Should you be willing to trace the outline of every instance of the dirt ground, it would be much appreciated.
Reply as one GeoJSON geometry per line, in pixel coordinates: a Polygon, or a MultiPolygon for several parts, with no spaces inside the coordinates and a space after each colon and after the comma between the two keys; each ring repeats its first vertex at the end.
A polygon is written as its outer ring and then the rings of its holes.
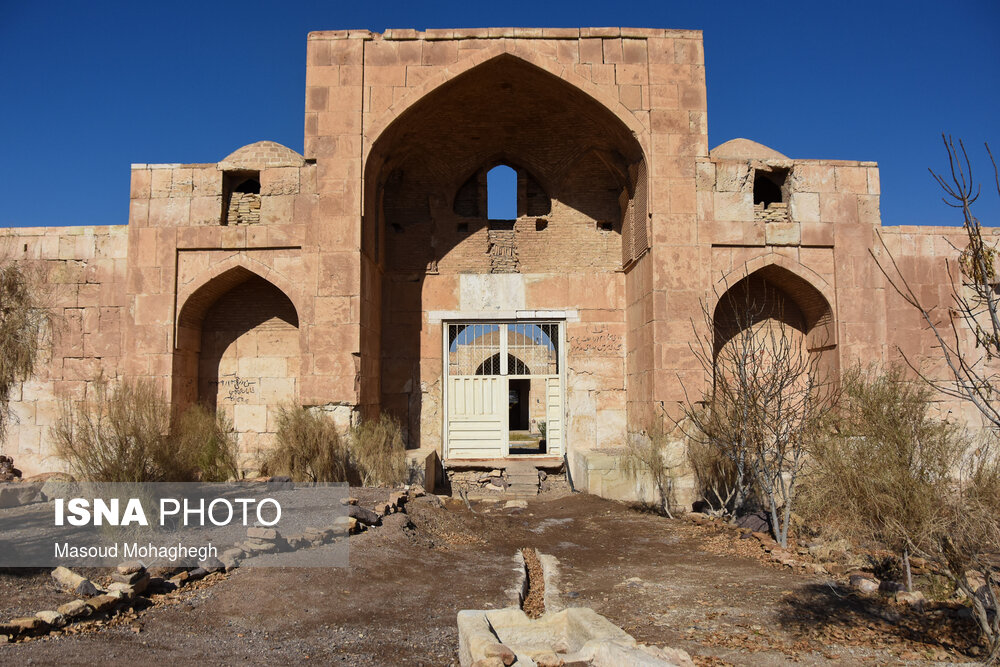
{"type": "MultiPolygon", "coordinates": [[[[911,611],[854,596],[819,576],[798,574],[749,558],[753,540],[739,540],[730,532],[666,519],[585,494],[547,494],[529,502],[526,509],[504,509],[502,504],[473,503],[472,511],[455,499],[440,508],[432,497],[410,502],[408,513],[388,516],[383,526],[350,538],[350,568],[308,569],[241,568],[227,575],[217,575],[136,615],[128,614],[77,634],[59,634],[0,646],[0,664],[110,664],[169,661],[173,664],[311,662],[351,665],[457,665],[456,613],[460,610],[506,606],[505,590],[514,583],[513,554],[523,546],[559,558],[558,599],[566,606],[590,606],[644,643],[684,648],[701,664],[767,665],[786,664],[908,664],[970,660],[947,641],[955,619],[928,612],[911,611]]],[[[8,576],[0,595],[12,590],[8,576]]]]}

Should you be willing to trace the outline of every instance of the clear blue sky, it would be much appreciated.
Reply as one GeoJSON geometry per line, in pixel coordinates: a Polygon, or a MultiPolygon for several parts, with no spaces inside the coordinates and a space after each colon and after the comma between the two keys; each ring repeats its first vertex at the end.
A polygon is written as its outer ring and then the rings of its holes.
{"type": "MultiPolygon", "coordinates": [[[[989,0],[941,2],[908,1],[768,2],[519,2],[252,2],[36,2],[0,1],[0,226],[127,223],[129,167],[134,162],[215,162],[242,145],[267,138],[302,151],[306,36],[310,30],[351,28],[525,26],[567,27],[617,25],[703,29],[706,49],[710,146],[741,136],[760,141],[792,157],[876,160],[881,166],[883,224],[948,224],[956,221],[927,174],[927,167],[946,168],[940,132],[962,137],[973,150],[980,180],[992,179],[981,143],[988,141],[1000,152],[1000,2],[989,0]]],[[[992,189],[985,193],[977,212],[985,224],[1000,225],[1000,199],[992,189]]]]}

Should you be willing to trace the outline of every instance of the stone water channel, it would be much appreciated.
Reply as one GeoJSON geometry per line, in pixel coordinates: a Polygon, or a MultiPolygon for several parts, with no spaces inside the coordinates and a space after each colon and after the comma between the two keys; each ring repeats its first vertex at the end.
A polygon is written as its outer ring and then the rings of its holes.
{"type": "Polygon", "coordinates": [[[514,584],[507,592],[508,606],[502,609],[463,610],[458,613],[459,655],[461,667],[553,667],[573,665],[600,667],[647,667],[694,666],[690,656],[681,649],[653,647],[639,644],[633,637],[601,615],[586,607],[565,607],[560,601],[558,582],[558,561],[554,556],[538,553],[534,548],[523,548],[513,555],[514,584]]]}

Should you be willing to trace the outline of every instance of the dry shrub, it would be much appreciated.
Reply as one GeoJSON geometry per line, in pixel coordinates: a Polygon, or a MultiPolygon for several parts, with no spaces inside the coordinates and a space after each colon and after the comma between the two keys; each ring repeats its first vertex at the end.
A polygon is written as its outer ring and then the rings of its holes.
{"type": "MultiPolygon", "coordinates": [[[[963,225],[968,243],[960,243],[957,273],[947,258],[945,266],[953,277],[948,317],[940,318],[936,308],[945,305],[922,302],[882,240],[885,260],[873,249],[869,251],[886,280],[899,296],[917,311],[937,343],[935,347],[949,372],[936,377],[918,372],[921,378],[944,396],[967,402],[995,429],[1000,428],[1000,377],[994,362],[1000,355],[1000,292],[996,287],[996,244],[984,235],[973,206],[981,194],[980,184],[975,181],[964,144],[942,134],[949,161],[950,178],[931,170],[949,206],[962,211],[963,225]]],[[[1000,549],[1000,505],[997,490],[1000,465],[995,441],[961,451],[954,459],[958,472],[945,484],[939,486],[941,505],[950,517],[948,529],[931,544],[930,556],[965,594],[971,596],[973,611],[988,648],[987,665],[1000,659],[1000,611],[997,607],[1000,579],[995,558],[1000,549]],[[963,570],[970,567],[981,572],[985,582],[977,589],[984,594],[978,596],[963,570]]],[[[986,150],[993,166],[995,188],[1000,195],[1000,172],[987,143],[986,150]]],[[[905,360],[915,371],[914,358],[905,360]]]]}
{"type": "Polygon", "coordinates": [[[11,260],[0,257],[0,442],[4,437],[13,416],[9,406],[10,392],[17,383],[27,380],[33,372],[49,331],[50,313],[45,307],[45,300],[41,281],[38,276],[11,260]]]}
{"type": "Polygon", "coordinates": [[[988,656],[984,663],[993,665],[1000,660],[1000,448],[995,440],[977,443],[964,458],[958,480],[948,498],[949,519],[947,531],[927,556],[940,565],[944,573],[967,598],[987,647],[988,656]]]}
{"type": "Polygon", "coordinates": [[[342,441],[334,420],[325,414],[300,407],[282,406],[277,415],[276,444],[267,454],[262,466],[262,473],[273,475],[287,475],[295,481],[322,482],[341,482],[348,481],[350,462],[348,450],[342,441]]]}
{"type": "Polygon", "coordinates": [[[929,413],[932,390],[927,384],[908,381],[900,366],[884,370],[855,368],[845,374],[843,398],[828,437],[818,440],[813,452],[816,466],[809,476],[808,507],[814,517],[848,536],[877,543],[901,555],[907,586],[912,588],[908,557],[915,554],[932,562],[938,571],[967,596],[992,658],[1000,652],[1000,618],[995,612],[1000,584],[993,562],[1000,550],[1000,458],[994,442],[973,443],[952,424],[932,418],[929,413]]]}
{"type": "Polygon", "coordinates": [[[178,472],[184,471],[183,476],[205,482],[221,482],[240,477],[238,466],[238,446],[233,427],[226,415],[222,412],[214,413],[203,405],[197,404],[188,408],[174,424],[171,435],[175,464],[178,472]]]}
{"type": "Polygon", "coordinates": [[[739,483],[735,462],[720,452],[719,448],[701,440],[690,440],[688,447],[688,460],[694,473],[698,494],[709,506],[713,512],[720,514],[735,514],[734,500],[738,494],[739,483]]]}
{"type": "Polygon", "coordinates": [[[383,413],[376,419],[363,420],[351,429],[350,438],[350,458],[352,465],[364,486],[395,486],[405,483],[407,476],[405,450],[400,424],[395,418],[383,413]]]}
{"type": "Polygon", "coordinates": [[[170,413],[162,393],[150,381],[120,382],[112,385],[102,377],[87,389],[91,398],[79,405],[63,402],[60,415],[53,429],[56,453],[64,459],[79,478],[97,482],[138,482],[163,481],[170,478],[174,465],[166,444],[170,413]]]}
{"type": "Polygon", "coordinates": [[[874,368],[855,367],[844,374],[840,410],[832,417],[828,436],[817,439],[812,452],[817,467],[808,482],[808,508],[821,522],[856,540],[876,542],[905,557],[916,550],[924,551],[932,545],[948,520],[942,500],[954,467],[967,445],[954,426],[932,418],[929,414],[931,390],[926,384],[908,381],[902,368],[895,366],[882,372],[874,368]]]}
{"type": "Polygon", "coordinates": [[[194,406],[185,412],[171,430],[169,406],[162,392],[150,380],[120,381],[112,384],[100,377],[89,389],[90,398],[77,406],[68,401],[62,403],[60,416],[53,429],[56,451],[80,479],[99,482],[167,482],[222,481],[236,476],[236,443],[231,428],[222,416],[216,417],[204,407],[194,406]]]}
{"type": "Polygon", "coordinates": [[[276,444],[267,454],[262,465],[262,473],[287,475],[296,481],[348,482],[365,486],[392,486],[404,483],[407,475],[404,446],[399,422],[385,414],[373,420],[365,420],[352,427],[346,442],[341,436],[333,419],[323,412],[300,407],[281,407],[278,414],[276,444]]]}

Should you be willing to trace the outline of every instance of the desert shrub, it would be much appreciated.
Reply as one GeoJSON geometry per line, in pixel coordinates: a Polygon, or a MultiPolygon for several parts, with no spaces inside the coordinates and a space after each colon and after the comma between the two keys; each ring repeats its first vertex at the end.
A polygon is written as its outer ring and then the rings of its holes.
{"type": "Polygon", "coordinates": [[[880,580],[899,581],[903,574],[902,564],[898,556],[894,555],[885,555],[867,554],[865,559],[874,576],[880,580]]]}
{"type": "Polygon", "coordinates": [[[183,481],[174,478],[177,466],[170,455],[167,437],[170,413],[162,392],[147,380],[117,382],[113,385],[104,379],[100,379],[88,388],[88,400],[78,405],[67,401],[63,403],[53,433],[57,454],[67,462],[75,475],[80,479],[98,482],[124,482],[183,481]]]}
{"type": "Polygon", "coordinates": [[[895,366],[885,369],[855,367],[844,374],[840,407],[832,416],[826,435],[816,440],[812,451],[815,467],[807,482],[807,509],[818,521],[856,540],[880,544],[902,557],[905,571],[909,555],[932,548],[949,521],[945,500],[955,464],[967,445],[955,427],[929,416],[931,390],[926,384],[908,381],[902,368],[895,366]]]}
{"type": "Polygon", "coordinates": [[[351,463],[363,486],[395,486],[405,483],[407,476],[405,450],[400,424],[395,418],[383,413],[378,418],[363,420],[351,429],[349,446],[351,463]]]}
{"type": "Polygon", "coordinates": [[[91,386],[88,400],[80,404],[65,401],[53,430],[56,451],[80,479],[98,482],[162,482],[223,481],[237,476],[235,439],[230,426],[223,415],[216,416],[202,405],[189,408],[171,428],[169,406],[162,392],[149,380],[124,380],[113,383],[101,378],[91,386]]]}
{"type": "Polygon", "coordinates": [[[884,546],[902,557],[902,576],[912,590],[909,559],[913,554],[926,560],[966,596],[993,659],[1000,650],[1000,617],[989,608],[996,608],[1000,585],[993,560],[1000,549],[1000,452],[990,438],[974,443],[953,424],[931,417],[932,388],[921,382],[908,381],[900,366],[884,370],[855,368],[844,374],[844,396],[826,437],[818,439],[814,450],[815,468],[809,475],[807,506],[815,518],[850,536],[884,546]]]}
{"type": "Polygon", "coordinates": [[[194,478],[204,482],[220,482],[239,478],[238,461],[238,445],[232,425],[224,413],[215,413],[202,405],[197,404],[188,408],[177,420],[172,428],[171,439],[174,460],[179,476],[194,478]]]}
{"type": "Polygon", "coordinates": [[[278,410],[276,440],[275,446],[267,452],[261,467],[264,474],[275,475],[287,475],[295,481],[322,482],[347,482],[351,464],[348,450],[341,438],[334,420],[329,415],[301,407],[283,406],[278,410]]]}
{"type": "Polygon", "coordinates": [[[735,516],[737,508],[735,506],[740,484],[735,463],[733,459],[723,454],[718,447],[701,440],[690,440],[688,447],[688,459],[696,480],[698,494],[714,512],[735,516]]]}

